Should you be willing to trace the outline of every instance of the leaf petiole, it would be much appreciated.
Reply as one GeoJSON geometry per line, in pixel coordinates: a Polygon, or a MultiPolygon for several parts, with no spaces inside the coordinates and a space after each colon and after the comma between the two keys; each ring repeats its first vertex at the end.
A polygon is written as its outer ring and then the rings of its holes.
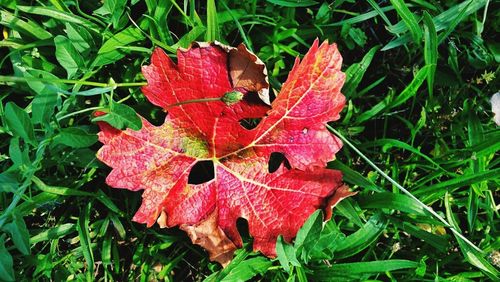
{"type": "Polygon", "coordinates": [[[22,82],[26,83],[32,81],[36,81],[50,83],[61,83],[68,84],[83,85],[99,87],[132,87],[143,86],[147,85],[147,82],[141,82],[119,83],[106,83],[87,81],[78,80],[62,79],[56,79],[36,78],[34,77],[30,78],[11,76],[0,76],[0,83],[6,83],[11,82],[13,83],[18,82],[22,82]]]}
{"type": "Polygon", "coordinates": [[[57,118],[58,121],[60,121],[69,117],[77,115],[83,113],[91,111],[100,110],[102,110],[101,111],[105,109],[105,107],[99,106],[95,107],[92,107],[88,108],[78,111],[73,112],[63,116],[57,118]]]}
{"type": "Polygon", "coordinates": [[[235,104],[243,99],[244,95],[244,94],[238,91],[228,91],[230,92],[226,92],[223,96],[219,97],[207,98],[188,100],[178,102],[170,105],[165,108],[165,110],[167,110],[173,107],[188,104],[198,103],[211,102],[221,101],[225,103],[225,104],[229,106],[235,104]]]}

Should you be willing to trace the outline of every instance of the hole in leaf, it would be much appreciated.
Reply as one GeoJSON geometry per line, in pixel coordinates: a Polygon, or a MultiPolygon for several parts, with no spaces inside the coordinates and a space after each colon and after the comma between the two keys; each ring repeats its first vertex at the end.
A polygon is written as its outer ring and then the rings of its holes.
{"type": "Polygon", "coordinates": [[[214,166],[213,161],[198,161],[192,168],[188,177],[188,184],[200,184],[205,183],[213,179],[214,179],[214,166]]]}
{"type": "Polygon", "coordinates": [[[246,129],[250,130],[255,128],[259,124],[262,119],[263,118],[247,118],[239,120],[240,125],[246,129]]]}
{"type": "Polygon", "coordinates": [[[278,170],[278,169],[283,162],[284,164],[284,165],[287,169],[291,169],[291,167],[288,161],[284,155],[283,153],[278,152],[275,152],[271,153],[268,164],[268,169],[269,173],[273,173],[278,170]]]}
{"type": "Polygon", "coordinates": [[[257,92],[255,92],[251,91],[253,92],[249,92],[244,96],[243,100],[250,104],[263,104],[263,103],[259,97],[257,92]]]}
{"type": "Polygon", "coordinates": [[[242,218],[238,218],[236,222],[236,225],[238,232],[244,241],[245,240],[249,238],[250,238],[249,231],[248,222],[246,219],[242,218]]]}
{"type": "Polygon", "coordinates": [[[142,110],[141,114],[143,117],[147,117],[148,115],[152,118],[148,118],[148,119],[152,124],[156,126],[161,126],[164,122],[165,124],[165,119],[167,115],[167,112],[166,112],[162,109],[155,108],[153,111],[151,109],[147,108],[143,109],[139,108],[141,110],[142,110]]]}

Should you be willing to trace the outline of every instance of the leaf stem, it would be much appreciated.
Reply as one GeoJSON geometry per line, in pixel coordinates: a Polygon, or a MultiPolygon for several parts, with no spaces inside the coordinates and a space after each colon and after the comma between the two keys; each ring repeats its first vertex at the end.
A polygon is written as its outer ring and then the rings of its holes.
{"type": "Polygon", "coordinates": [[[332,132],[336,135],[346,144],[352,149],[373,168],[381,175],[405,194],[414,200],[423,208],[444,224],[448,228],[458,237],[464,241],[474,249],[479,252],[483,254],[483,251],[458,231],[447,221],[437,213],[433,209],[422,202],[417,198],[410,192],[389,176],[376,165],[358,149],[350,142],[339,132],[327,124],[326,123],[326,128],[332,132]]]}
{"type": "Polygon", "coordinates": [[[118,87],[130,87],[143,86],[147,85],[147,82],[132,82],[128,83],[116,83],[115,86],[118,87]]]}
{"type": "Polygon", "coordinates": [[[22,82],[26,83],[31,81],[35,81],[51,83],[61,83],[68,84],[83,85],[99,87],[132,87],[148,85],[146,81],[142,82],[118,83],[106,83],[87,81],[78,80],[62,79],[57,79],[35,78],[30,78],[11,76],[0,76],[0,83],[15,82],[22,82]]]}
{"type": "Polygon", "coordinates": [[[166,111],[172,107],[187,104],[196,103],[211,102],[220,101],[224,103],[229,106],[234,104],[237,103],[243,99],[244,95],[244,94],[238,91],[230,91],[225,93],[224,94],[224,95],[220,97],[205,98],[182,101],[170,105],[165,108],[166,111]]]}
{"type": "Polygon", "coordinates": [[[77,111],[73,112],[57,118],[57,121],[60,121],[69,117],[83,113],[96,110],[104,109],[107,107],[98,106],[96,107],[87,108],[79,111],[77,111]]]}
{"type": "Polygon", "coordinates": [[[75,2],[76,6],[77,7],[75,7],[78,13],[85,18],[89,20],[92,20],[96,22],[102,26],[102,27],[106,27],[106,24],[104,22],[97,18],[92,16],[85,13],[81,10],[79,5],[79,1],[77,1],[75,2]]]}
{"type": "Polygon", "coordinates": [[[210,102],[221,101],[222,99],[222,97],[216,97],[214,98],[207,98],[197,99],[182,101],[170,105],[165,108],[165,110],[167,110],[173,107],[188,104],[197,103],[210,102]]]}

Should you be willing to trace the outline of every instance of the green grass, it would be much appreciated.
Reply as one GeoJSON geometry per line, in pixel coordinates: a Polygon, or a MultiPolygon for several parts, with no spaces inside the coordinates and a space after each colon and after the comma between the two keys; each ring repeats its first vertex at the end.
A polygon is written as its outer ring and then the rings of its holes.
{"type": "Polygon", "coordinates": [[[0,280],[13,281],[49,280],[154,281],[239,281],[251,279],[269,281],[407,280],[428,281],[493,281],[499,279],[500,222],[497,199],[500,193],[500,131],[493,122],[489,98],[500,89],[499,76],[500,46],[495,37],[500,31],[500,5],[488,0],[408,1],[311,1],[281,0],[255,1],[167,1],[153,0],[77,1],[73,0],[25,1],[2,0],[0,4],[0,24],[3,29],[0,64],[0,280]],[[251,251],[251,239],[246,235],[244,248],[238,251],[232,263],[224,269],[208,260],[207,254],[178,229],[148,228],[130,221],[141,201],[140,193],[108,188],[104,181],[109,169],[94,157],[100,146],[96,136],[98,129],[91,115],[94,110],[108,111],[113,108],[115,127],[138,127],[134,111],[157,124],[163,119],[163,113],[147,101],[139,89],[145,80],[139,69],[148,62],[153,48],[162,47],[174,58],[177,47],[187,47],[192,41],[217,40],[234,46],[243,42],[267,64],[272,88],[279,90],[293,64],[295,56],[304,55],[315,38],[337,43],[343,56],[347,80],[343,90],[348,100],[340,121],[330,124],[344,140],[344,147],[329,167],[343,170],[345,182],[358,194],[343,201],[335,208],[332,220],[322,225],[321,213],[314,213],[291,245],[278,239],[278,258],[273,260],[251,251]]]}

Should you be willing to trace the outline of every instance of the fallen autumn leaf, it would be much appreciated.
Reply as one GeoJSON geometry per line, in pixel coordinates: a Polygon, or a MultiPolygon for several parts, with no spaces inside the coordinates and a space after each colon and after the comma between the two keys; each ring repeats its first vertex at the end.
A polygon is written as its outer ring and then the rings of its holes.
{"type": "Polygon", "coordinates": [[[319,47],[317,39],[302,60],[297,59],[294,66],[276,99],[269,105],[267,76],[264,65],[242,45],[237,48],[227,47],[217,43],[195,43],[188,50],[177,50],[177,65],[160,49],[155,50],[151,59],[151,65],[143,67],[143,72],[149,84],[141,90],[153,104],[169,110],[164,124],[157,127],[142,119],[143,125],[141,130],[118,130],[103,122],[99,122],[101,129],[99,140],[105,145],[98,151],[98,158],[113,169],[106,179],[111,187],[144,190],[142,204],[132,220],[152,226],[157,220],[161,227],[179,226],[188,233],[193,241],[208,250],[210,257],[224,265],[230,261],[235,248],[243,245],[235,223],[239,217],[247,220],[254,249],[274,258],[277,236],[282,235],[287,242],[292,240],[303,223],[317,209],[325,209],[328,213],[334,204],[351,194],[342,182],[342,172],[325,168],[327,162],[333,160],[342,143],[325,128],[325,122],[337,120],[345,102],[345,98],[340,92],[345,76],[340,70],[342,59],[335,44],[322,43],[319,47]],[[189,184],[190,171],[201,162],[210,162],[213,166],[213,179],[199,184],[189,184]],[[270,174],[268,164],[271,153],[283,153],[291,168],[282,165],[270,174]],[[240,101],[228,103],[215,99],[235,91],[244,95],[240,101]],[[239,122],[249,118],[260,118],[260,123],[253,129],[244,128],[239,122]],[[182,103],[188,100],[213,99],[196,103],[182,103]]]}

